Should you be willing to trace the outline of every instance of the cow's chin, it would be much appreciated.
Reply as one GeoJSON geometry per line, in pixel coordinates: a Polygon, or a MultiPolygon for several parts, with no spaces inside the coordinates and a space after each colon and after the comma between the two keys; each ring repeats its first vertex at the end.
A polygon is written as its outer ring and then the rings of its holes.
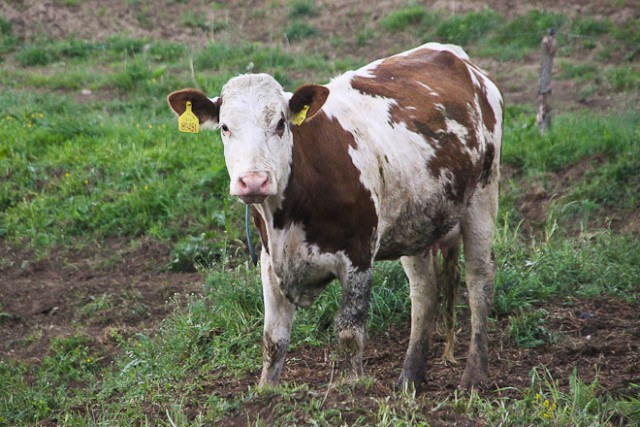
{"type": "Polygon", "coordinates": [[[242,202],[243,202],[248,205],[255,204],[259,204],[263,202],[267,197],[267,195],[248,195],[244,196],[238,196],[242,202]]]}

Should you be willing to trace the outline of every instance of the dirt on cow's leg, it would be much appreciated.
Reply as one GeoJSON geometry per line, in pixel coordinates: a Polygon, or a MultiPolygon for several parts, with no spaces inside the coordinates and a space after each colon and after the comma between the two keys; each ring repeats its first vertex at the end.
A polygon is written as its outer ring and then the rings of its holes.
{"type": "Polygon", "coordinates": [[[434,329],[437,310],[438,297],[434,255],[430,250],[424,255],[419,255],[401,258],[402,265],[409,280],[411,305],[411,329],[409,343],[402,370],[396,385],[400,388],[413,386],[418,393],[426,382],[426,367],[430,344],[431,334],[434,329]]]}
{"type": "Polygon", "coordinates": [[[365,332],[371,296],[372,276],[372,267],[366,271],[350,271],[342,282],[342,293],[341,306],[336,318],[335,326],[339,341],[339,349],[345,360],[347,368],[347,374],[350,379],[356,379],[363,376],[363,365],[362,361],[365,338],[365,332]]]}
{"type": "Polygon", "coordinates": [[[352,380],[353,380],[363,377],[363,361],[362,361],[365,338],[364,330],[346,329],[348,330],[343,330],[338,333],[340,351],[343,355],[345,360],[347,377],[352,380]]]}
{"type": "Polygon", "coordinates": [[[495,231],[495,220],[497,212],[497,183],[488,186],[478,193],[472,203],[462,222],[465,262],[465,273],[471,317],[471,336],[466,365],[460,384],[460,388],[467,389],[478,388],[488,385],[489,369],[487,336],[488,328],[488,318],[493,297],[495,270],[492,249],[492,244],[495,231]]]}
{"type": "Polygon", "coordinates": [[[488,372],[489,369],[487,335],[488,328],[487,321],[493,287],[493,282],[477,282],[473,285],[466,284],[469,288],[469,302],[471,309],[471,336],[465,369],[459,386],[463,389],[481,388],[488,385],[488,381],[489,377],[488,372]]]}
{"type": "Polygon", "coordinates": [[[261,387],[278,384],[285,359],[295,312],[295,306],[286,299],[279,288],[271,266],[269,255],[264,250],[261,255],[261,274],[263,285],[264,311],[263,360],[263,366],[259,386],[261,387]]]}

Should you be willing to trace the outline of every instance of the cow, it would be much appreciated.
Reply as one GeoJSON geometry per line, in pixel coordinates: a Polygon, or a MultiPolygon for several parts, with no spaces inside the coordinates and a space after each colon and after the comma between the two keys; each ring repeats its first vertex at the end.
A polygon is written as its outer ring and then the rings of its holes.
{"type": "MultiPolygon", "coordinates": [[[[489,371],[487,325],[493,291],[495,271],[492,248],[498,204],[499,167],[504,103],[499,89],[459,46],[429,43],[338,76],[325,85],[307,84],[290,93],[268,74],[248,74],[231,78],[214,99],[195,89],[182,89],[167,96],[171,109],[179,116],[185,112],[188,101],[202,128],[220,128],[231,193],[250,206],[263,248],[260,259],[264,304],[263,364],[259,387],[278,384],[285,359],[296,308],[309,306],[329,283],[337,278],[341,285],[341,302],[334,324],[349,379],[363,376],[363,349],[372,289],[373,266],[376,260],[400,260],[409,282],[411,306],[411,328],[409,342],[398,384],[422,389],[427,378],[427,360],[441,293],[449,294],[449,312],[453,311],[452,297],[458,277],[459,252],[463,250],[471,324],[470,344],[460,387],[467,389],[487,385],[489,371]]],[[[445,356],[453,360],[453,337],[447,332],[445,356]]]]}

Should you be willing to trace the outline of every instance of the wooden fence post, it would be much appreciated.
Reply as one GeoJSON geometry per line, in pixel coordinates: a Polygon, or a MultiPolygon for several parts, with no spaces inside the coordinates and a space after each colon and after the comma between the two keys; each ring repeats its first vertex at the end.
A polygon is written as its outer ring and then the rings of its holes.
{"type": "Polygon", "coordinates": [[[551,81],[551,77],[553,61],[555,55],[557,42],[556,41],[554,28],[550,28],[547,35],[545,35],[541,43],[541,67],[538,94],[538,101],[539,103],[537,115],[537,122],[540,134],[544,134],[551,126],[551,113],[550,98],[552,90],[551,81]]]}

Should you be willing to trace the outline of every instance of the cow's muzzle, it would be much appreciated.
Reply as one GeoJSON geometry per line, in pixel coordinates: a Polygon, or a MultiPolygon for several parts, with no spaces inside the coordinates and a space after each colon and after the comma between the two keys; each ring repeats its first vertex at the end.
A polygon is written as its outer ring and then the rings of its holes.
{"type": "Polygon", "coordinates": [[[245,204],[257,204],[261,203],[269,196],[274,194],[269,176],[266,172],[250,172],[239,177],[237,182],[236,191],[231,195],[237,195],[245,204]]]}

